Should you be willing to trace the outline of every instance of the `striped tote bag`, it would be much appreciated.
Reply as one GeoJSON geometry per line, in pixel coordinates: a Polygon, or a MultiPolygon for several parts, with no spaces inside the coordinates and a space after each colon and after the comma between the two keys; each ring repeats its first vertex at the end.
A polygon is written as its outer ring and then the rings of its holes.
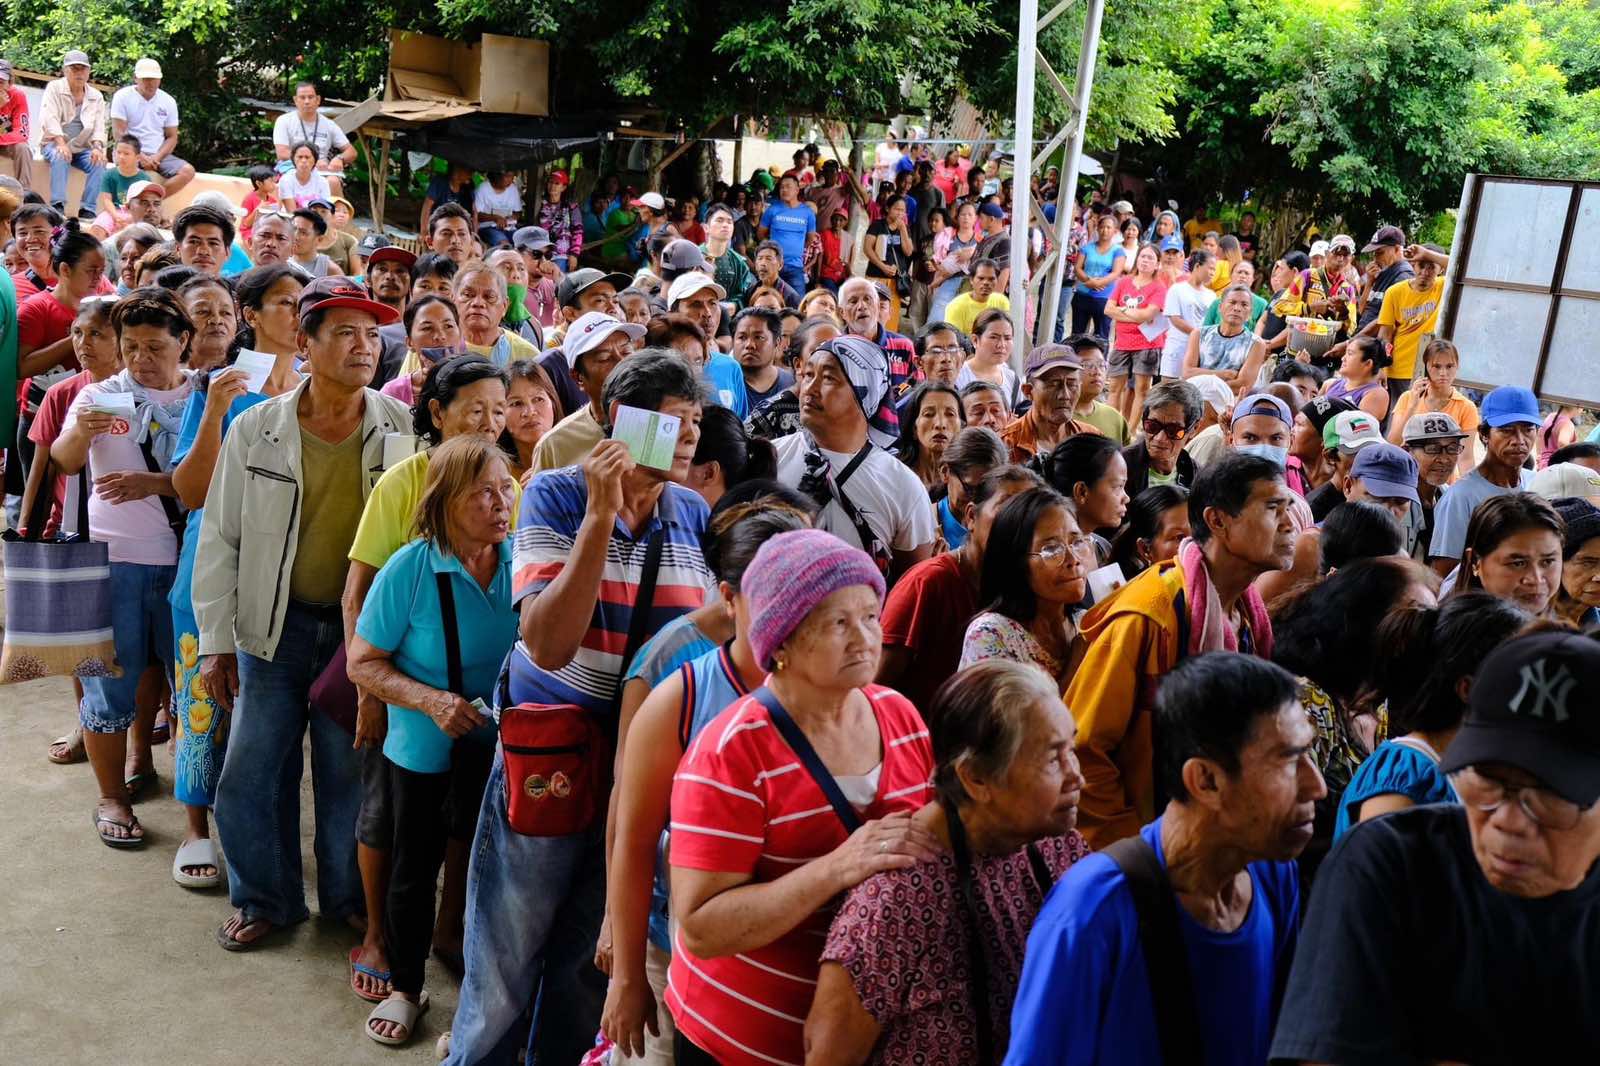
{"type": "Polygon", "coordinates": [[[79,532],[49,540],[43,538],[53,494],[47,483],[41,486],[24,534],[6,530],[3,547],[6,614],[4,640],[0,650],[0,683],[15,683],[53,676],[104,677],[122,674],[115,657],[112,623],[108,545],[88,540],[87,493],[89,489],[86,473],[77,480],[79,532]]]}

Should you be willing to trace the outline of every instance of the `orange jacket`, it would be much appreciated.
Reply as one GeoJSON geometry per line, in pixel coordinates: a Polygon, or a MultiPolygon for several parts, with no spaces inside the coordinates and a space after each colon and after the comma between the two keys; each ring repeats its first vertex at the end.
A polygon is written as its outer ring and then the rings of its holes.
{"type": "Polygon", "coordinates": [[[1152,566],[1088,612],[1080,625],[1080,636],[1088,643],[1063,697],[1077,723],[1077,751],[1085,782],[1080,799],[1078,827],[1097,851],[1136,832],[1155,817],[1151,716],[1157,682],[1182,658],[1180,622],[1173,603],[1184,589],[1182,571],[1172,559],[1152,566]]]}

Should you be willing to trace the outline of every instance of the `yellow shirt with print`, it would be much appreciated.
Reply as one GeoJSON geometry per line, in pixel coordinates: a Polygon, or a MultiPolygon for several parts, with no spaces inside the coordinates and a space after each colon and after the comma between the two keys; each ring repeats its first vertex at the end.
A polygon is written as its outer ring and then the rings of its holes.
{"type": "Polygon", "coordinates": [[[1408,281],[1391,285],[1385,294],[1378,319],[1380,325],[1393,328],[1393,355],[1388,377],[1399,380],[1411,380],[1414,376],[1421,335],[1436,331],[1440,301],[1445,280],[1440,276],[1429,289],[1419,291],[1408,281]]]}

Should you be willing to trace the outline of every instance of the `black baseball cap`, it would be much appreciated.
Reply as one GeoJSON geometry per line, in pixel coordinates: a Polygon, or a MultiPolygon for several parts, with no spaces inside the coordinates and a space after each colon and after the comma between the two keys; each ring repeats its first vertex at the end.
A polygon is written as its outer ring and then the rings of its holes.
{"type": "Polygon", "coordinates": [[[608,273],[592,268],[582,268],[566,275],[557,287],[557,297],[559,306],[565,307],[575,305],[579,296],[590,287],[601,282],[609,282],[618,292],[632,284],[632,276],[624,273],[608,273]]]}
{"type": "Polygon", "coordinates": [[[1387,225],[1378,228],[1370,240],[1362,249],[1363,253],[1369,253],[1381,246],[1403,247],[1406,243],[1403,231],[1398,226],[1387,225]]]}
{"type": "Polygon", "coordinates": [[[1327,423],[1341,413],[1358,410],[1357,406],[1344,398],[1331,398],[1324,395],[1314,398],[1302,406],[1300,411],[1314,427],[1319,438],[1323,435],[1327,423]]]}
{"type": "Polygon", "coordinates": [[[1509,641],[1491,653],[1474,676],[1469,707],[1461,728],[1444,754],[1440,769],[1448,774],[1476,764],[1502,763],[1537,776],[1542,785],[1584,808],[1600,801],[1600,708],[1593,695],[1600,687],[1600,641],[1570,632],[1537,633],[1509,641]]]}

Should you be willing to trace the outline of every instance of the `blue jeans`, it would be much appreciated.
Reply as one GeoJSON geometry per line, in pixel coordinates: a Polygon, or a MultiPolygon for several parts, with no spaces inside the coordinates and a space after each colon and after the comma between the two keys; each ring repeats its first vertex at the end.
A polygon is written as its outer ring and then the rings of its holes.
{"type": "Polygon", "coordinates": [[[807,290],[807,283],[804,268],[799,264],[786,264],[780,271],[780,278],[791,286],[797,294],[804,295],[807,290]]]}
{"type": "Polygon", "coordinates": [[[50,203],[65,205],[70,167],[74,167],[84,172],[86,177],[83,193],[80,199],[80,209],[94,210],[98,197],[105,168],[103,164],[94,165],[90,163],[91,151],[86,149],[67,155],[60,153],[53,142],[46,141],[41,146],[42,153],[50,168],[50,203]]]}
{"type": "Polygon", "coordinates": [[[1111,328],[1111,320],[1105,310],[1108,298],[1095,297],[1085,293],[1075,291],[1072,298],[1072,327],[1075,334],[1092,332],[1104,340],[1109,340],[1111,328]]]}
{"type": "Polygon", "coordinates": [[[528,1062],[557,1063],[575,1063],[594,1045],[608,981],[592,962],[605,904],[604,818],[584,833],[563,837],[530,837],[516,833],[507,822],[504,763],[497,751],[485,791],[469,867],[464,945],[465,972],[452,1030],[447,1066],[508,1066],[515,1061],[518,1044],[512,1028],[539,990],[538,1016],[528,1043],[528,1062]]]}
{"type": "Polygon", "coordinates": [[[303,885],[300,836],[300,788],[303,771],[302,745],[309,721],[315,810],[314,850],[317,864],[319,913],[339,919],[363,912],[363,897],[356,857],[355,827],[361,799],[360,756],[349,733],[324,715],[308,712],[309,688],[343,641],[343,627],[337,611],[316,612],[291,602],[274,661],[238,652],[239,689],[232,712],[231,734],[216,791],[215,817],[227,861],[230,900],[249,919],[261,918],[281,927],[308,918],[303,885]]]}
{"type": "Polygon", "coordinates": [[[491,224],[486,224],[479,227],[477,233],[487,252],[503,245],[511,245],[513,236],[506,230],[491,224]]]}
{"type": "Polygon", "coordinates": [[[80,709],[80,722],[84,730],[102,735],[127,731],[136,716],[135,693],[146,666],[153,661],[169,672],[173,657],[173,632],[171,608],[166,601],[176,574],[176,565],[152,565],[112,562],[110,568],[112,624],[116,656],[123,672],[120,677],[82,677],[84,694],[80,709]]]}

